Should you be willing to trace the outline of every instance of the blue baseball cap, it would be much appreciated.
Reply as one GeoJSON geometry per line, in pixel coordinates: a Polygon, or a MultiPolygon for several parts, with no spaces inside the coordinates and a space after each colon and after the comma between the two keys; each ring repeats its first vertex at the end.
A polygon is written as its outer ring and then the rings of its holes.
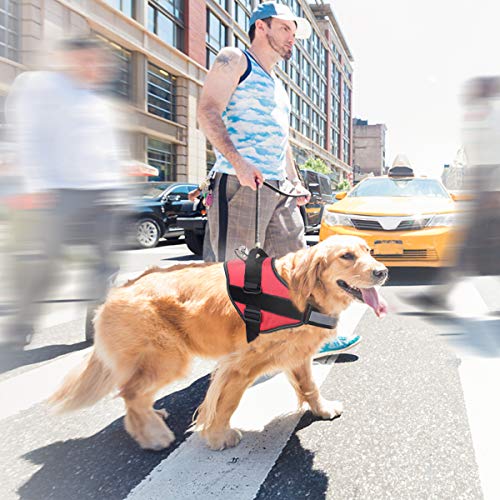
{"type": "Polygon", "coordinates": [[[306,39],[310,37],[312,30],[310,23],[307,19],[295,16],[287,5],[276,2],[264,2],[257,6],[250,18],[250,26],[254,25],[256,21],[268,18],[275,18],[287,21],[295,21],[297,28],[295,35],[296,39],[306,39]]]}

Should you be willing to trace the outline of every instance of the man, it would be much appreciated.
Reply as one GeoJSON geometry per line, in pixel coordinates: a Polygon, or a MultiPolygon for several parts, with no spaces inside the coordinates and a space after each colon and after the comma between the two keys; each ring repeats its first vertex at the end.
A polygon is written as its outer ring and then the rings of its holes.
{"type": "Polygon", "coordinates": [[[118,270],[112,258],[114,208],[122,183],[122,166],[118,156],[118,146],[111,109],[97,91],[110,80],[111,61],[99,42],[90,38],[66,40],[57,52],[60,64],[57,71],[39,71],[22,73],[14,82],[6,107],[8,118],[13,130],[18,154],[18,161],[24,182],[24,198],[29,200],[29,207],[21,207],[15,215],[25,222],[14,243],[15,297],[15,314],[2,336],[0,342],[11,347],[21,347],[29,342],[39,313],[39,304],[44,299],[56,273],[64,244],[77,241],[91,246],[94,251],[89,288],[86,297],[99,302],[105,297],[110,277],[118,270]]]}
{"type": "MultiPolygon", "coordinates": [[[[308,38],[312,30],[308,21],[293,14],[287,6],[276,2],[266,2],[257,6],[250,19],[249,37],[252,44],[247,51],[226,47],[220,51],[206,78],[198,109],[198,118],[201,128],[215,149],[216,161],[212,171],[215,175],[213,183],[212,204],[208,211],[208,225],[211,250],[216,261],[230,260],[235,257],[235,251],[241,247],[252,248],[255,244],[256,189],[261,189],[259,219],[261,246],[268,255],[278,257],[305,247],[304,225],[298,207],[309,202],[310,194],[301,183],[294,166],[293,156],[289,141],[290,103],[286,91],[273,70],[279,61],[290,59],[295,40],[308,38]],[[293,191],[304,196],[297,198],[285,197],[262,185],[264,180],[285,192],[293,191]]],[[[212,260],[205,254],[205,260],[212,260]]]]}

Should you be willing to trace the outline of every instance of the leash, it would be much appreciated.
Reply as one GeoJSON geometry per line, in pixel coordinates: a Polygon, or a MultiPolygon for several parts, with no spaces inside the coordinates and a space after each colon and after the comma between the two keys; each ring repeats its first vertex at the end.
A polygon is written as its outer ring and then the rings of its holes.
{"type": "Polygon", "coordinates": [[[266,181],[263,181],[263,185],[276,192],[284,196],[288,197],[297,198],[305,196],[304,194],[292,193],[287,193],[282,191],[266,181]]]}
{"type": "MultiPolygon", "coordinates": [[[[259,220],[260,206],[260,190],[257,185],[256,194],[256,202],[255,225],[255,248],[261,248],[260,237],[260,224],[259,220]]],[[[263,185],[285,197],[296,198],[303,197],[305,194],[293,193],[289,193],[282,191],[278,188],[274,186],[266,181],[263,181],[263,185]]]]}

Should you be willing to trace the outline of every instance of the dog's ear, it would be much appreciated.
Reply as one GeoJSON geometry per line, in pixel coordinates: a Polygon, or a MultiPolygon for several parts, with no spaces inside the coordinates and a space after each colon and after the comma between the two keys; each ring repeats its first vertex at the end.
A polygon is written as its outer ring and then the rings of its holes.
{"type": "Polygon", "coordinates": [[[323,249],[316,246],[296,255],[296,259],[294,259],[291,271],[291,277],[290,288],[295,302],[299,310],[303,311],[316,286],[318,286],[321,274],[327,264],[326,254],[323,249]]]}

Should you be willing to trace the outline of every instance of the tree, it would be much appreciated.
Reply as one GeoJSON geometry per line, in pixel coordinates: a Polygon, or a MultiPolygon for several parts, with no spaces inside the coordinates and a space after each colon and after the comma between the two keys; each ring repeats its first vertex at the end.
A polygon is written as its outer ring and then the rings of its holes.
{"type": "Polygon", "coordinates": [[[325,174],[331,174],[331,170],[322,159],[318,158],[310,157],[300,167],[300,169],[306,169],[325,174]]]}
{"type": "Polygon", "coordinates": [[[351,188],[351,186],[348,180],[346,178],[338,183],[336,189],[339,191],[349,191],[351,188]]]}

